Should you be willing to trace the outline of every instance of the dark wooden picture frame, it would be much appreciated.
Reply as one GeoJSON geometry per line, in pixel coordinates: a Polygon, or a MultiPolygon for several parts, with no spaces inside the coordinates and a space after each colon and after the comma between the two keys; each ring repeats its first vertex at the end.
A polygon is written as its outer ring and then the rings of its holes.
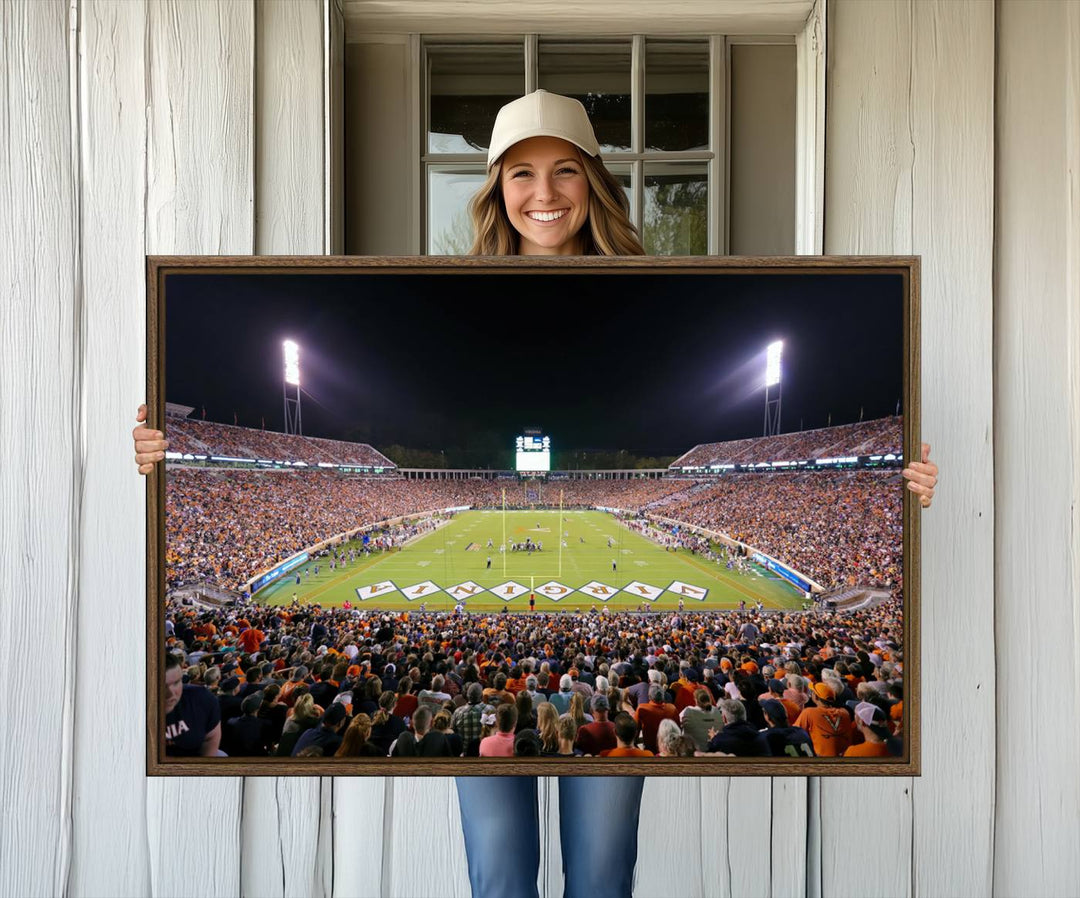
{"type": "MultiPolygon", "coordinates": [[[[752,776],[885,775],[916,776],[920,774],[920,512],[918,500],[903,489],[903,754],[894,758],[753,758],[717,757],[620,759],[594,758],[368,758],[166,757],[164,704],[166,501],[166,467],[160,464],[147,479],[147,775],[217,776],[258,775],[575,775],[752,776]]],[[[590,258],[352,257],[227,257],[151,256],[147,258],[147,395],[150,427],[166,431],[166,326],[169,280],[172,275],[308,276],[468,278],[473,287],[492,274],[558,279],[572,277],[602,278],[607,275],[706,276],[756,275],[783,278],[824,275],[893,275],[901,278],[903,298],[902,366],[903,414],[903,460],[918,460],[920,440],[920,257],[798,257],[590,258]]],[[[822,307],[821,314],[843,314],[822,307]]]]}

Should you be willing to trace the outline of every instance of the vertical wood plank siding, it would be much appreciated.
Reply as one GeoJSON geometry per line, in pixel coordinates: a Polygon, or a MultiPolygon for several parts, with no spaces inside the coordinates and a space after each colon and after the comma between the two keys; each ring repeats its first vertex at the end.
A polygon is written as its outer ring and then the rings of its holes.
{"type": "Polygon", "coordinates": [[[831,4],[829,105],[826,150],[826,253],[914,253],[922,256],[922,434],[945,473],[941,496],[923,520],[922,571],[922,778],[909,780],[821,781],[822,895],[969,895],[990,893],[994,771],[993,572],[992,340],[994,7],[983,2],[867,4],[842,0],[831,4]],[[852,856],[874,856],[876,873],[869,878],[852,875],[852,856]]]}
{"type": "Polygon", "coordinates": [[[150,893],[150,862],[147,846],[144,730],[123,709],[143,709],[146,699],[145,662],[139,646],[145,614],[145,523],[142,511],[146,489],[144,478],[134,476],[130,433],[134,412],[145,395],[145,213],[147,117],[146,4],[117,0],[99,0],[79,6],[79,67],[80,97],[83,323],[84,484],[80,538],[77,658],[81,669],[73,684],[76,703],[73,827],[74,848],[69,894],[139,898],[150,893]]]}
{"type": "Polygon", "coordinates": [[[999,895],[1076,895],[1080,878],[1080,774],[1075,747],[1080,730],[1073,712],[1080,698],[1080,597],[1078,593],[1080,452],[1076,437],[1080,414],[1079,270],[1080,260],[1080,195],[1077,180],[1080,169],[1080,91],[1080,16],[1073,3],[1002,3],[998,4],[997,186],[995,413],[996,495],[996,657],[1000,674],[997,693],[997,809],[994,837],[994,888],[999,895]],[[1055,716],[1063,709],[1065,751],[1058,750],[1055,716]]]}
{"type": "MultiPolygon", "coordinates": [[[[254,252],[258,254],[319,254],[325,252],[324,229],[323,67],[322,6],[321,0],[261,0],[255,5],[254,100],[254,252]]],[[[331,826],[332,783],[315,778],[252,778],[244,780],[242,826],[241,893],[252,898],[284,898],[289,895],[329,898],[332,888],[331,826]]]]}
{"type": "Polygon", "coordinates": [[[0,207],[0,582],[0,676],[5,684],[4,716],[8,738],[0,740],[0,892],[28,896],[51,895],[63,888],[72,846],[69,822],[74,700],[67,687],[77,676],[73,641],[77,611],[78,519],[83,458],[79,358],[81,295],[76,262],[78,250],[75,154],[78,127],[72,116],[68,4],[55,2],[6,4],[0,15],[2,111],[0,115],[0,162],[4,195],[0,207]],[[27,660],[38,651],[47,662],[43,670],[27,660]]]}
{"type": "MultiPolygon", "coordinates": [[[[824,252],[831,254],[907,254],[919,251],[912,247],[912,170],[916,150],[911,133],[912,4],[898,1],[874,10],[858,2],[829,2],[829,15],[826,134],[826,206],[824,252]]],[[[856,898],[911,895],[912,798],[910,778],[879,778],[856,781],[820,778],[819,811],[813,822],[819,823],[821,895],[856,898]],[[875,870],[871,877],[853,875],[852,858],[872,852],[875,870]]],[[[924,564],[930,546],[924,537],[924,564]]],[[[923,402],[929,392],[924,379],[923,402]]]]}
{"type": "Polygon", "coordinates": [[[912,781],[913,810],[912,875],[915,895],[963,898],[991,893],[995,765],[994,753],[996,676],[990,650],[994,637],[994,528],[993,376],[994,106],[994,5],[967,1],[913,5],[912,93],[913,179],[912,251],[922,255],[922,433],[946,475],[941,499],[923,519],[921,631],[922,746],[923,776],[912,781]]]}
{"type": "Polygon", "coordinates": [[[256,6],[255,94],[255,251],[259,254],[320,254],[328,251],[325,237],[324,182],[330,175],[325,171],[324,118],[323,3],[319,0],[261,0],[256,6]]]}
{"type": "MultiPolygon", "coordinates": [[[[250,254],[254,249],[253,208],[253,133],[254,3],[249,0],[232,0],[226,3],[191,3],[180,0],[164,0],[148,4],[148,99],[146,253],[250,254]]],[[[223,897],[241,895],[243,784],[241,778],[156,778],[148,780],[146,812],[154,896],[199,895],[223,897]]]]}

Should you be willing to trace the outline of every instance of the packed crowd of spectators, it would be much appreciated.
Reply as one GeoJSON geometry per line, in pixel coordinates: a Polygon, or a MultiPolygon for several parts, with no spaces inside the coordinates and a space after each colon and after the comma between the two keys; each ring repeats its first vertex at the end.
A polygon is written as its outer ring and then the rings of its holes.
{"type": "Polygon", "coordinates": [[[169,416],[167,423],[169,450],[175,452],[245,459],[258,459],[283,462],[303,462],[309,465],[325,462],[348,465],[394,468],[394,463],[369,445],[296,435],[210,422],[177,416],[169,416]]]}
{"type": "MultiPolygon", "coordinates": [[[[248,579],[314,544],[335,535],[389,519],[455,507],[500,507],[504,488],[509,507],[528,506],[525,483],[478,480],[434,480],[374,479],[339,474],[330,470],[245,470],[169,467],[166,482],[166,588],[208,579],[237,591],[248,579]]],[[[541,501],[558,506],[560,489],[565,507],[591,507],[603,500],[635,508],[687,487],[687,482],[651,480],[569,481],[544,489],[541,501]]]]}
{"type": "Polygon", "coordinates": [[[858,584],[891,589],[897,597],[902,586],[902,511],[903,479],[896,469],[861,469],[837,471],[807,471],[792,473],[743,473],[695,484],[682,493],[656,500],[646,506],[647,511],[721,533],[751,545],[829,588],[858,584]]]}
{"type": "Polygon", "coordinates": [[[850,424],[796,432],[767,437],[759,437],[698,445],[672,463],[670,467],[674,469],[707,467],[711,465],[732,464],[749,464],[777,461],[790,461],[875,454],[901,453],[903,444],[902,417],[898,416],[850,424]]]}
{"type": "Polygon", "coordinates": [[[855,613],[675,613],[661,616],[618,613],[491,615],[386,613],[305,606],[203,610],[172,602],[166,610],[166,746],[169,755],[376,757],[598,756],[605,757],[702,756],[775,757],[896,756],[902,752],[904,729],[902,623],[899,603],[889,602],[855,613]]]}
{"type": "MultiPolygon", "coordinates": [[[[765,552],[830,589],[856,584],[888,588],[899,598],[902,582],[902,478],[890,469],[743,474],[706,481],[668,480],[572,480],[544,487],[541,502],[557,506],[560,490],[564,507],[609,507],[654,514],[725,534],[765,552]]],[[[509,508],[528,505],[527,484],[479,480],[421,480],[353,478],[325,470],[242,470],[169,468],[166,491],[166,576],[168,588],[207,579],[237,591],[252,576],[331,536],[396,517],[461,506],[500,507],[504,489],[509,508]]]]}

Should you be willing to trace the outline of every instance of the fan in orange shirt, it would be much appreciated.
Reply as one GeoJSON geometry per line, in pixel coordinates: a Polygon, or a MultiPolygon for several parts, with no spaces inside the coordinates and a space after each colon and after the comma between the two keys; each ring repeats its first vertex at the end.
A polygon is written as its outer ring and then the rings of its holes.
{"type": "Polygon", "coordinates": [[[650,750],[638,748],[634,745],[638,732],[638,724],[628,712],[619,712],[615,717],[614,722],[617,747],[613,749],[607,749],[600,752],[599,757],[653,757],[654,753],[650,750]]]}
{"type": "Polygon", "coordinates": [[[260,646],[265,639],[265,634],[260,630],[249,627],[240,633],[237,641],[243,651],[249,654],[253,654],[258,651],[260,646]]]}
{"type": "Polygon", "coordinates": [[[680,713],[687,707],[696,707],[695,691],[701,687],[696,672],[690,673],[688,668],[684,667],[680,670],[681,676],[673,685],[672,690],[674,694],[676,711],[680,713]]]}
{"type": "Polygon", "coordinates": [[[641,725],[643,733],[643,744],[653,754],[657,749],[657,734],[660,722],[664,719],[670,719],[678,723],[678,714],[674,705],[663,701],[664,693],[663,687],[658,683],[652,683],[649,688],[649,701],[638,706],[636,723],[641,725]]]}
{"type": "Polygon", "coordinates": [[[758,696],[758,701],[772,700],[779,701],[786,710],[789,726],[793,726],[804,708],[793,700],[784,697],[786,682],[782,680],[768,680],[768,690],[758,696]]]}
{"type": "Polygon", "coordinates": [[[889,734],[884,713],[880,707],[866,702],[860,702],[855,709],[855,725],[866,741],[857,745],[853,745],[844,751],[844,757],[890,757],[886,742],[889,734]]]}
{"type": "Polygon", "coordinates": [[[810,734],[816,755],[820,757],[832,757],[841,756],[850,744],[853,730],[851,719],[847,709],[834,707],[835,696],[832,688],[824,683],[815,683],[810,691],[813,707],[808,707],[801,712],[794,725],[805,730],[810,734]]]}
{"type": "Polygon", "coordinates": [[[519,675],[517,678],[509,677],[506,679],[505,690],[516,697],[518,693],[526,689],[526,678],[527,674],[524,666],[520,666],[516,669],[519,675]]]}
{"type": "Polygon", "coordinates": [[[291,678],[282,685],[281,690],[278,697],[280,702],[291,708],[295,700],[292,693],[303,684],[308,672],[307,666],[301,665],[294,668],[291,678]]]}

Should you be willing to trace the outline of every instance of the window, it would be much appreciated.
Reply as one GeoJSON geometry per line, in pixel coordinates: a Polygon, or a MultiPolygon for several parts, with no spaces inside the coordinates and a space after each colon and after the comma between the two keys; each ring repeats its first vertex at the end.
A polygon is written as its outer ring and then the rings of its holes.
{"type": "MultiPolygon", "coordinates": [[[[466,253],[473,241],[465,205],[485,176],[486,146],[497,110],[508,101],[540,87],[580,98],[591,116],[607,166],[622,183],[630,201],[631,215],[650,253],[766,255],[822,251],[825,34],[820,16],[782,26],[787,33],[728,35],[689,30],[660,36],[650,32],[669,20],[684,27],[677,10],[658,7],[649,22],[630,17],[616,26],[645,31],[639,36],[543,32],[560,27],[559,15],[532,17],[530,26],[541,33],[518,35],[424,35],[445,20],[443,13],[420,22],[410,15],[400,28],[368,34],[370,23],[346,41],[343,74],[342,175],[344,251],[353,254],[466,253]]],[[[466,0],[445,0],[445,4],[482,30],[484,18],[466,0]]],[[[714,28],[745,22],[717,6],[714,28]]],[[[402,0],[395,0],[386,7],[413,8],[402,0]]]]}
{"type": "Polygon", "coordinates": [[[647,253],[659,255],[696,255],[724,251],[728,211],[721,201],[727,194],[726,105],[726,69],[724,37],[528,37],[467,42],[426,39],[422,47],[424,121],[421,158],[425,230],[424,251],[434,254],[467,253],[473,234],[465,205],[485,177],[487,143],[496,113],[504,103],[536,87],[572,96],[582,101],[594,125],[605,164],[623,182],[631,205],[631,218],[639,228],[647,253]]]}

